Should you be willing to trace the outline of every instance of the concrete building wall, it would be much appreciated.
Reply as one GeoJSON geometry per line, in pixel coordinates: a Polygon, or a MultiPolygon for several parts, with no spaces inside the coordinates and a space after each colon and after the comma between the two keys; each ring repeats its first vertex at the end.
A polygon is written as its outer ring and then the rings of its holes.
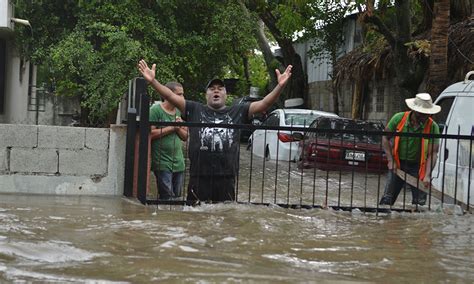
{"type": "Polygon", "coordinates": [[[6,55],[5,62],[6,63],[5,70],[6,78],[4,106],[4,110],[3,114],[0,114],[0,122],[9,123],[28,123],[27,119],[28,113],[27,109],[28,103],[28,92],[29,72],[30,64],[27,62],[21,60],[11,41],[7,41],[6,55]]]}
{"type": "Polygon", "coordinates": [[[110,128],[91,128],[0,124],[0,193],[21,193],[79,195],[123,195],[123,179],[125,154],[126,126],[114,125],[110,128]]]}
{"type": "Polygon", "coordinates": [[[333,104],[332,93],[332,81],[317,81],[315,82],[309,83],[308,87],[310,96],[309,97],[309,105],[311,109],[321,110],[331,112],[334,110],[333,104]]]}

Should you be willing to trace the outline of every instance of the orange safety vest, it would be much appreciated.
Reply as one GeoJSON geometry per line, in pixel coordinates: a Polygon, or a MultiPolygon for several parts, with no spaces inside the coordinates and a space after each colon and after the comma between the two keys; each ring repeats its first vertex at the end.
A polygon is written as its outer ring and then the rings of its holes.
{"type": "MultiPolygon", "coordinates": [[[[426,174],[425,170],[427,145],[425,147],[425,138],[422,138],[421,145],[421,150],[419,172],[419,180],[423,180],[426,174]]],[[[398,152],[400,140],[400,136],[396,136],[394,140],[394,144],[392,154],[394,158],[398,168],[400,168],[400,161],[398,152]]],[[[396,129],[397,132],[402,132],[405,124],[410,113],[410,111],[406,111],[403,116],[396,129]]],[[[433,121],[430,116],[423,130],[423,134],[430,134],[433,121]]]]}

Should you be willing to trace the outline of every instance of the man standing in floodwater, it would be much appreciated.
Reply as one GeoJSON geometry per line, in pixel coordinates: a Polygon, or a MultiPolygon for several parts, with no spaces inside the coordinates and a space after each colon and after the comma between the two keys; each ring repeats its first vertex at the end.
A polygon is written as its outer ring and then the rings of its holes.
{"type": "MultiPolygon", "coordinates": [[[[186,141],[188,137],[188,131],[187,127],[170,126],[161,127],[151,126],[152,154],[152,169],[156,178],[159,200],[168,200],[178,198],[181,196],[184,178],[184,173],[185,165],[183,153],[183,145],[182,141],[186,141]]],[[[166,100],[160,103],[153,105],[150,109],[149,118],[150,122],[182,122],[180,111],[173,105],[166,100]]],[[[165,86],[169,88],[174,93],[179,96],[184,96],[184,90],[182,85],[177,82],[168,82],[165,86]]]]}
{"type": "MultiPolygon", "coordinates": [[[[190,178],[188,186],[187,201],[191,203],[202,201],[212,201],[219,202],[236,199],[235,194],[235,178],[238,173],[239,151],[239,130],[228,128],[222,128],[210,126],[201,128],[189,127],[189,137],[190,178]]],[[[179,109],[187,122],[222,124],[240,124],[247,123],[254,114],[261,113],[267,110],[279,97],[291,76],[292,65],[288,66],[283,74],[276,70],[278,85],[266,96],[260,101],[227,107],[225,104],[227,96],[225,84],[221,79],[210,80],[206,86],[206,97],[207,105],[187,100],[180,96],[175,95],[170,89],[163,85],[155,79],[156,69],[156,63],[150,69],[145,61],[141,60],[138,65],[138,69],[143,76],[161,96],[179,109]]]]}
{"type": "MultiPolygon", "coordinates": [[[[382,142],[384,151],[387,157],[389,170],[386,183],[384,194],[379,203],[381,205],[393,205],[405,183],[406,182],[395,173],[398,168],[413,176],[418,178],[426,187],[430,185],[432,168],[436,162],[439,145],[439,138],[428,138],[397,136],[394,138],[393,147],[386,136],[382,136],[382,142]]],[[[439,128],[436,122],[434,122],[430,116],[441,111],[441,107],[437,105],[433,104],[431,96],[427,93],[421,93],[416,95],[416,97],[404,100],[411,111],[401,112],[394,115],[390,120],[384,131],[395,132],[426,134],[439,134],[439,128]]],[[[411,188],[412,196],[412,204],[425,205],[427,194],[414,187],[407,184],[407,188],[411,188]]]]}

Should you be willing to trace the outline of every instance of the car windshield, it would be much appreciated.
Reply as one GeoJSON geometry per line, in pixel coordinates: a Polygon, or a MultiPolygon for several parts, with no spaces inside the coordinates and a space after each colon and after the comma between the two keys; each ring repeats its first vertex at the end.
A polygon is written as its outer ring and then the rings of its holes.
{"type": "MultiPolygon", "coordinates": [[[[346,120],[330,119],[323,119],[317,124],[317,129],[327,129],[340,130],[341,132],[348,131],[358,130],[359,131],[382,131],[384,126],[380,123],[363,121],[346,120]]],[[[346,141],[354,141],[357,143],[364,143],[377,144],[381,143],[381,135],[368,135],[364,134],[344,133],[321,133],[320,137],[324,138],[337,139],[343,139],[346,141]]]]}
{"type": "Polygon", "coordinates": [[[311,113],[285,113],[285,124],[288,125],[297,125],[302,126],[304,125],[309,126],[319,115],[313,112],[309,112],[311,113]]]}

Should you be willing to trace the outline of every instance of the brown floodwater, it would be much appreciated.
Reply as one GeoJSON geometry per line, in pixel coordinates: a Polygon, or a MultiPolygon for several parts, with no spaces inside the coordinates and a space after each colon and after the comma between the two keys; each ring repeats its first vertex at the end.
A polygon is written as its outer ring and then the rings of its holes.
{"type": "Polygon", "coordinates": [[[115,283],[188,282],[192,283],[239,282],[279,283],[302,282],[334,283],[345,282],[422,283],[448,282],[461,283],[472,283],[474,276],[474,218],[472,214],[456,215],[454,210],[436,210],[420,213],[402,213],[380,214],[314,209],[286,209],[275,206],[265,206],[234,204],[217,204],[194,207],[170,206],[145,206],[120,197],[54,196],[0,194],[0,282],[71,283],[115,283]]]}

